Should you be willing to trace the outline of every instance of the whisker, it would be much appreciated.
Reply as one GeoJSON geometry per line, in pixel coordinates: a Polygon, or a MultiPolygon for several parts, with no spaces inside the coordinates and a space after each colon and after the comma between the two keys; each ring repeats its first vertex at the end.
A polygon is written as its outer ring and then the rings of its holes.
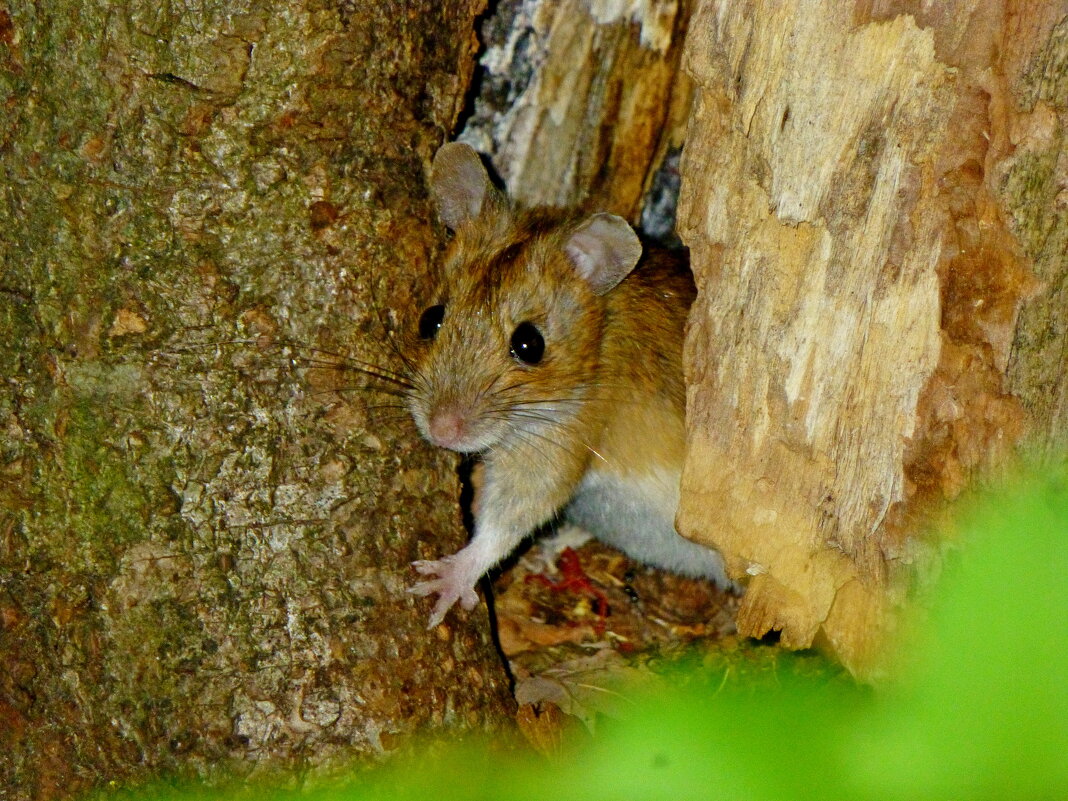
{"type": "Polygon", "coordinates": [[[392,409],[403,410],[410,415],[410,410],[407,404],[399,403],[383,403],[381,404],[368,404],[364,407],[370,410],[371,409],[392,409]]]}
{"type": "Polygon", "coordinates": [[[334,369],[349,369],[372,370],[379,374],[402,380],[406,378],[405,374],[384,366],[352,357],[333,353],[316,348],[305,348],[315,353],[322,355],[306,356],[299,354],[288,358],[293,359],[300,359],[334,369]],[[324,355],[330,359],[322,358],[324,355]]]}
{"type": "Polygon", "coordinates": [[[408,370],[412,373],[416,372],[416,366],[414,361],[396,341],[393,330],[389,324],[383,319],[374,284],[374,282],[369,282],[368,285],[372,298],[372,307],[378,320],[382,330],[386,332],[386,341],[395,355],[408,370]]]}
{"type": "Polygon", "coordinates": [[[375,411],[369,411],[369,417],[376,423],[385,423],[406,422],[404,421],[412,422],[410,415],[406,415],[398,413],[383,413],[375,411]]]}
{"type": "Polygon", "coordinates": [[[566,446],[556,439],[546,434],[516,425],[514,421],[503,415],[495,415],[492,419],[500,420],[506,423],[511,433],[517,437],[525,440],[528,444],[532,444],[529,437],[535,437],[544,442],[548,443],[561,450],[567,450],[566,446]]]}
{"type": "Polygon", "coordinates": [[[366,371],[353,371],[369,380],[368,384],[346,384],[338,387],[342,389],[364,389],[372,391],[377,391],[406,397],[411,394],[412,387],[366,371]],[[380,384],[370,383],[371,382],[383,382],[380,384]]]}
{"type": "Polygon", "coordinates": [[[499,413],[499,417],[544,424],[550,426],[559,422],[556,417],[550,415],[527,411],[508,411],[506,410],[499,413]]]}
{"type": "Polygon", "coordinates": [[[369,363],[362,363],[352,359],[344,363],[336,363],[304,356],[289,356],[290,361],[300,366],[315,369],[355,372],[406,388],[411,388],[411,383],[405,378],[388,370],[369,363]]]}
{"type": "MultiPolygon", "coordinates": [[[[508,397],[510,388],[502,388],[495,393],[499,405],[505,405],[516,408],[521,407],[544,406],[548,404],[555,404],[576,407],[595,401],[608,399],[586,396],[578,398],[574,397],[550,397],[527,400],[511,401],[508,397]]],[[[613,405],[630,405],[648,403],[650,395],[635,395],[631,393],[623,393],[610,398],[613,405]]],[[[598,389],[600,385],[593,385],[594,390],[598,389]]],[[[669,400],[665,395],[664,400],[669,400]]]]}
{"type": "Polygon", "coordinates": [[[391,405],[370,405],[366,407],[368,413],[377,419],[400,420],[406,420],[414,422],[409,411],[405,406],[391,405]]]}
{"type": "Polygon", "coordinates": [[[350,385],[318,390],[308,393],[308,397],[316,397],[331,394],[338,394],[348,392],[372,392],[390,395],[396,397],[405,398],[408,396],[405,392],[393,390],[388,388],[369,386],[354,386],[350,385]]]}
{"type": "Polygon", "coordinates": [[[565,399],[547,399],[543,401],[511,404],[495,404],[494,407],[504,411],[513,411],[517,413],[532,413],[552,415],[571,414],[575,408],[581,408],[583,403],[572,403],[565,399]]]}
{"type": "MultiPolygon", "coordinates": [[[[281,350],[289,347],[297,352],[286,357],[293,365],[317,369],[351,370],[411,389],[411,383],[404,374],[390,368],[362,360],[326,349],[305,344],[294,340],[280,339],[264,342],[262,338],[247,338],[245,339],[219,340],[202,343],[186,343],[176,347],[158,349],[157,353],[168,355],[184,355],[227,346],[246,345],[253,345],[261,349],[272,350],[281,350]]],[[[405,360],[409,367],[410,362],[405,360]]]]}
{"type": "MultiPolygon", "coordinates": [[[[530,435],[539,436],[532,432],[520,430],[516,430],[512,432],[515,437],[527,445],[533,453],[540,457],[545,463],[551,463],[552,456],[541,448],[539,448],[537,443],[530,439],[530,435]]],[[[564,447],[550,438],[540,437],[542,439],[557,447],[564,447]]],[[[511,445],[513,451],[517,449],[515,445],[511,445]]]]}
{"type": "Polygon", "coordinates": [[[596,450],[586,443],[582,441],[582,444],[587,450],[606,464],[609,464],[608,460],[603,456],[596,450]]]}
{"type": "Polygon", "coordinates": [[[235,339],[233,340],[222,340],[200,343],[186,343],[170,348],[157,348],[154,352],[170,355],[183,355],[201,350],[205,350],[230,345],[256,345],[261,343],[258,339],[235,339]]]}

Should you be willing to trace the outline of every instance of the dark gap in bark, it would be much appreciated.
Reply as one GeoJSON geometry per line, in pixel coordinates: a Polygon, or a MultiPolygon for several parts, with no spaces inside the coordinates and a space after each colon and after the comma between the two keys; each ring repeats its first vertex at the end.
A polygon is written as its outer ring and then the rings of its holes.
{"type": "Polygon", "coordinates": [[[458,133],[464,130],[468,122],[475,114],[476,102],[481,95],[486,69],[480,62],[487,48],[486,25],[497,13],[501,0],[489,0],[483,12],[476,17],[473,23],[473,29],[478,34],[479,47],[474,59],[475,65],[470,82],[465,91],[463,105],[450,135],[450,140],[455,138],[458,133]]]}

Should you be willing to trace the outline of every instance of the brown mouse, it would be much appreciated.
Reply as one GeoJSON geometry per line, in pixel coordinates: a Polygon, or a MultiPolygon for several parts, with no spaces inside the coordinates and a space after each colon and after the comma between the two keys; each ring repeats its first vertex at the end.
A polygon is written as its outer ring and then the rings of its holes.
{"type": "Polygon", "coordinates": [[[442,222],[455,233],[444,258],[444,278],[431,305],[421,315],[408,404],[419,431],[430,443],[465,454],[477,454],[484,466],[471,543],[453,555],[413,564],[426,579],[409,590],[416,595],[438,595],[428,626],[436,626],[456,601],[469,610],[477,603],[476,582],[532,532],[558,515],[647,564],[729,585],[719,553],[680,537],[674,528],[684,447],[684,393],[681,352],[685,320],[696,291],[683,258],[664,252],[646,252],[631,227],[619,216],[513,206],[492,184],[476,152],[465,144],[451,143],[440,147],[433,162],[431,188],[442,222]]]}

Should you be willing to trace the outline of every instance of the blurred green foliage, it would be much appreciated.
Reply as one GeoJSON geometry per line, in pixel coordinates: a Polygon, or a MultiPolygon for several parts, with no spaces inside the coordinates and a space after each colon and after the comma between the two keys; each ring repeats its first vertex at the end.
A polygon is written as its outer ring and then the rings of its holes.
{"type": "MultiPolygon", "coordinates": [[[[632,716],[600,726],[596,736],[553,761],[485,743],[429,749],[353,779],[348,786],[308,793],[264,792],[260,796],[277,801],[299,797],[320,801],[493,799],[582,801],[586,799],[775,799],[850,799],[1068,799],[1068,470],[1032,474],[975,503],[960,519],[960,548],[951,554],[932,610],[904,640],[898,674],[874,692],[819,672],[776,670],[773,679],[757,671],[756,687],[724,679],[722,664],[694,668],[678,679],[676,691],[640,699],[632,716]]],[[[160,797],[159,791],[143,791],[132,798],[160,797]]]]}

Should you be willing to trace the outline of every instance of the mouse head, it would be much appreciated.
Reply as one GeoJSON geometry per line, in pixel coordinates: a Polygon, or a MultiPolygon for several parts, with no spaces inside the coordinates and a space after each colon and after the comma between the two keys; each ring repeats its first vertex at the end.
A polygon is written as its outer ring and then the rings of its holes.
{"type": "Polygon", "coordinates": [[[551,434],[577,419],[585,402],[597,391],[601,338],[605,320],[605,296],[633,269],[642,252],[638,238],[622,217],[606,214],[578,217],[554,210],[514,208],[492,184],[476,152],[464,144],[449,143],[437,151],[430,186],[442,221],[455,233],[445,255],[443,281],[419,320],[410,408],[420,432],[430,443],[468,454],[523,442],[545,450],[560,442],[551,434]]]}

